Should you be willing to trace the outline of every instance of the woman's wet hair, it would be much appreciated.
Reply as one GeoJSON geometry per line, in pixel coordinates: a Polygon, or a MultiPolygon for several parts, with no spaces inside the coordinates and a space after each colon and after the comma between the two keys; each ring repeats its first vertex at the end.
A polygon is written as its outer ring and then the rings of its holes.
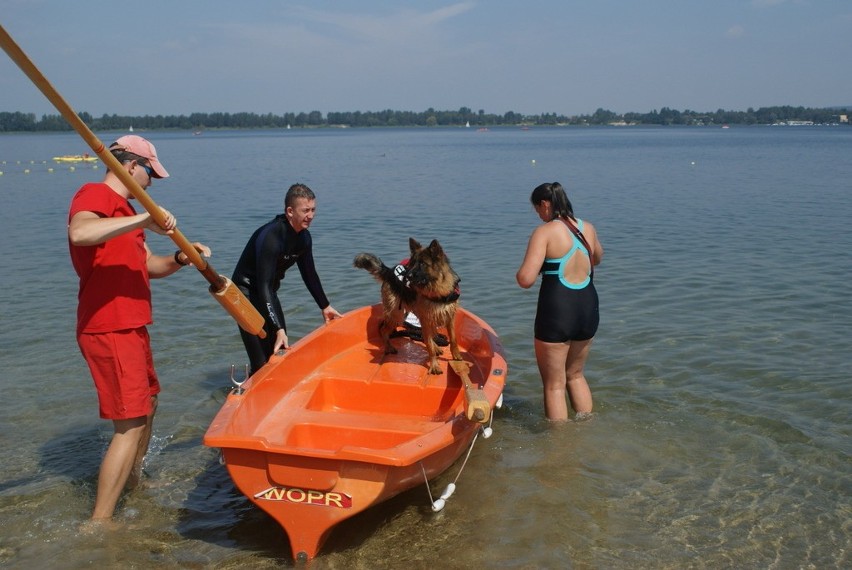
{"type": "Polygon", "coordinates": [[[535,206],[539,206],[542,201],[550,201],[552,210],[552,219],[563,217],[574,219],[573,208],[561,184],[557,182],[541,184],[534,189],[530,198],[531,203],[535,206]]]}
{"type": "Polygon", "coordinates": [[[307,186],[300,183],[296,183],[289,188],[285,197],[285,209],[294,205],[297,199],[302,198],[310,200],[315,200],[316,198],[314,192],[307,186]]]}

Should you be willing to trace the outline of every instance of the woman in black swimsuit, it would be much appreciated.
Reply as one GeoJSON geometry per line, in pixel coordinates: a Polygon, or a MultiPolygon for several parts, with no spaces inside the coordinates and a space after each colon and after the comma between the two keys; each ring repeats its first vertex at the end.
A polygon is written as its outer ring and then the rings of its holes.
{"type": "Polygon", "coordinates": [[[577,416],[590,414],[592,410],[592,397],[583,370],[599,320],[597,293],[593,281],[593,267],[601,262],[603,251],[592,223],[574,217],[572,206],[560,184],[555,182],[538,185],[532,193],[531,200],[536,212],[544,223],[535,229],[530,238],[524,260],[516,275],[517,283],[524,288],[532,287],[541,272],[542,278],[535,324],[535,353],[543,384],[545,412],[548,419],[562,421],[569,419],[565,391],[577,416]]]}

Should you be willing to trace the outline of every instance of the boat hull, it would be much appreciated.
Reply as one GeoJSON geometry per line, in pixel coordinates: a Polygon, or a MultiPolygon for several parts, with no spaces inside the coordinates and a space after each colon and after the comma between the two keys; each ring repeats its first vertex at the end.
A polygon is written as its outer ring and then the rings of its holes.
{"type": "MultiPolygon", "coordinates": [[[[382,309],[378,305],[357,309],[326,325],[299,341],[284,356],[275,356],[239,390],[230,394],[205,435],[204,445],[220,448],[229,474],[241,492],[281,524],[289,537],[293,556],[298,560],[313,559],[336,524],[446,471],[468,448],[483,426],[467,417],[464,385],[447,360],[449,351],[440,359],[442,375],[427,374],[428,355],[423,344],[404,337],[392,340],[399,353],[385,356],[378,329],[382,309]]],[[[498,402],[506,380],[506,360],[494,330],[473,314],[460,308],[455,323],[463,360],[469,365],[469,378],[492,408],[498,402]]]]}

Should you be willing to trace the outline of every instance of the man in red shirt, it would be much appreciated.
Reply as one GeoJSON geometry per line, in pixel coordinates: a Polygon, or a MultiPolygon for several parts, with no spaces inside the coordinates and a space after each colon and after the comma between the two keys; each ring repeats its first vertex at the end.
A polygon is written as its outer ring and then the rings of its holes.
{"type": "MultiPolygon", "coordinates": [[[[92,520],[111,519],[123,488],[133,488],[139,481],[142,461],[149,445],[160,386],[155,370],[146,326],[152,323],[150,279],[168,276],[189,263],[186,255],[179,250],[172,255],[161,256],[152,254],[146,243],[144,229],[163,234],[171,233],[178,225],[173,215],[164,209],[165,223],[161,228],[146,211],[138,215],[130,203],[131,193],[114,173],[108,171],[102,182],[85,184],[73,198],[70,206],[68,232],[70,256],[79,280],[77,335],[78,345],[89,366],[98,395],[100,416],[113,421],[114,433],[101,465],[92,520]]],[[[159,161],[154,146],[141,136],[129,135],[119,139],[110,146],[110,151],[143,189],[151,185],[153,178],[167,178],[168,173],[159,161]]],[[[194,246],[202,255],[210,256],[210,248],[195,242],[194,246]]]]}

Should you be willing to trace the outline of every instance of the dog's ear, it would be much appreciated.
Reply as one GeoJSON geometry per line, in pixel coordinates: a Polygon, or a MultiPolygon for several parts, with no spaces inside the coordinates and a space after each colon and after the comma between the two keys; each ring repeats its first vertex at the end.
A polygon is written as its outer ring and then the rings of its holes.
{"type": "Polygon", "coordinates": [[[437,239],[433,239],[428,248],[431,254],[436,257],[440,257],[444,255],[443,250],[437,239]]]}
{"type": "Polygon", "coordinates": [[[409,245],[412,256],[423,249],[422,245],[417,241],[414,238],[410,237],[409,240],[409,245]]]}

